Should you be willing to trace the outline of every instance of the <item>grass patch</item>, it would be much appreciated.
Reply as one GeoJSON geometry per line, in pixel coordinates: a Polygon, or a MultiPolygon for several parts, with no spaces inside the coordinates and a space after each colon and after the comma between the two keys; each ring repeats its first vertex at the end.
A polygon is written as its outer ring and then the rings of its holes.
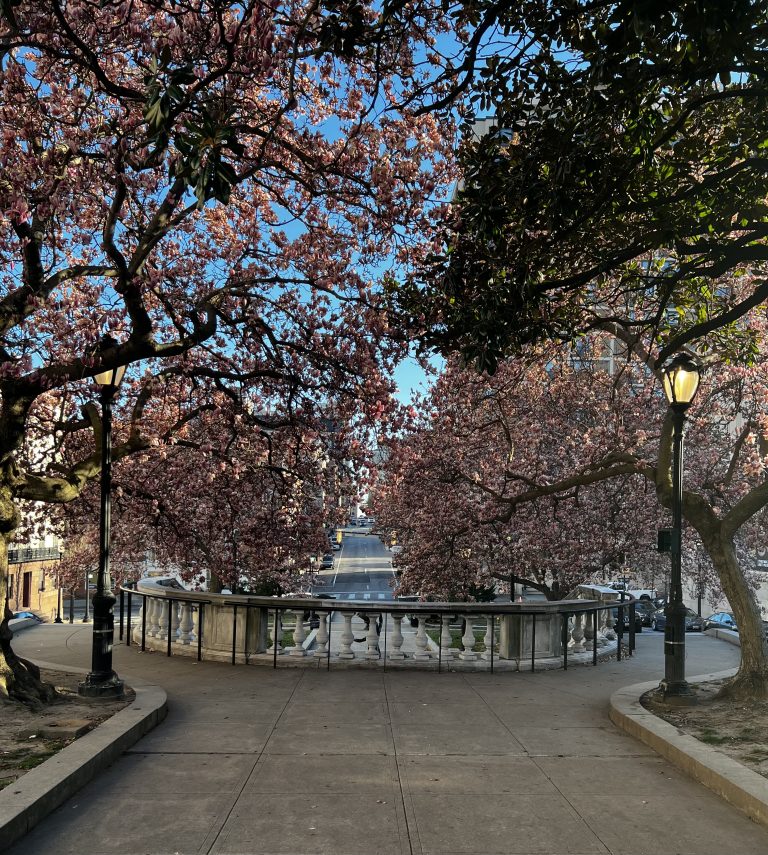
{"type": "MultiPolygon", "coordinates": [[[[21,771],[27,771],[34,768],[53,756],[65,746],[67,742],[48,740],[36,743],[34,747],[24,747],[3,753],[0,757],[0,771],[14,772],[21,771]]],[[[7,786],[13,779],[0,782],[3,786],[7,786]]]]}
{"type": "MultiPolygon", "coordinates": [[[[461,640],[462,636],[460,629],[450,630],[451,638],[451,644],[449,648],[459,650],[463,649],[461,640]]],[[[436,645],[440,645],[441,629],[433,629],[427,628],[426,632],[429,637],[436,645]]],[[[486,651],[486,647],[483,641],[478,640],[476,635],[476,641],[472,651],[478,653],[482,653],[486,651]]]]}
{"type": "Polygon", "coordinates": [[[699,740],[707,744],[714,745],[720,745],[729,741],[728,737],[720,735],[714,731],[708,728],[701,731],[698,737],[699,740]]]}
{"type": "Polygon", "coordinates": [[[705,728],[700,733],[697,738],[701,741],[711,745],[718,745],[752,742],[755,738],[755,732],[751,729],[746,729],[737,734],[729,735],[721,735],[715,731],[709,728],[705,728]]]}
{"type": "Polygon", "coordinates": [[[54,749],[49,749],[26,758],[16,764],[16,768],[26,770],[32,769],[57,753],[58,748],[54,749]]]}

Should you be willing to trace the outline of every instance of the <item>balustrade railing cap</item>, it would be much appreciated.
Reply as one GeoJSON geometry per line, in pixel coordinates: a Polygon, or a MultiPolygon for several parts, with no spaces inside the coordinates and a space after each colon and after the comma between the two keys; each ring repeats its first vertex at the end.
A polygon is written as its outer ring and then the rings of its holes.
{"type": "MultiPolygon", "coordinates": [[[[300,609],[325,611],[384,612],[399,614],[417,613],[432,614],[522,614],[571,613],[575,611],[586,611],[598,606],[604,607],[608,604],[595,599],[578,599],[549,601],[491,602],[370,600],[354,600],[307,596],[291,596],[285,597],[224,594],[216,594],[205,591],[185,591],[183,598],[192,601],[204,600],[214,605],[227,606],[241,605],[284,610],[300,609]]],[[[181,599],[179,587],[169,587],[165,578],[146,578],[138,581],[136,590],[159,597],[181,599]]]]}

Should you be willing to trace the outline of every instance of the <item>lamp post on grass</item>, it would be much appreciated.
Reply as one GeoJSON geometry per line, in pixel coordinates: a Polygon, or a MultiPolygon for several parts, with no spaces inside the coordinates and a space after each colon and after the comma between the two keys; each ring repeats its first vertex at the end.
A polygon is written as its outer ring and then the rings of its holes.
{"type": "MultiPolygon", "coordinates": [[[[115,598],[112,592],[109,568],[111,494],[111,409],[113,398],[123,378],[126,366],[118,366],[94,376],[101,389],[101,404],[102,408],[100,522],[99,561],[96,590],[93,600],[93,623],[92,668],[83,682],[79,684],[79,695],[95,697],[120,697],[123,693],[123,683],[112,669],[112,653],[114,633],[114,610],[115,598]]],[[[104,336],[99,347],[102,357],[117,345],[116,341],[109,336],[104,336]]]]}
{"type": "Polygon", "coordinates": [[[700,378],[699,369],[695,362],[686,354],[678,354],[663,368],[663,384],[672,415],[673,431],[672,492],[671,567],[669,600],[665,610],[666,617],[664,646],[665,658],[665,675],[660,687],[664,697],[688,696],[692,693],[685,679],[685,627],[686,609],[683,603],[681,570],[682,556],[683,444],[686,412],[697,392],[700,378]]]}

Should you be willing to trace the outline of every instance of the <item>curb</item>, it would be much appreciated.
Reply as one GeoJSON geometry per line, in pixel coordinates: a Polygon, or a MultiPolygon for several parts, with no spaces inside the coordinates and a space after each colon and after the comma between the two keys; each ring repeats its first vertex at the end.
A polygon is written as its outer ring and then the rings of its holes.
{"type": "Polygon", "coordinates": [[[14,618],[7,623],[9,627],[14,634],[27,628],[40,625],[42,622],[34,618],[14,618]]]}
{"type": "MultiPolygon", "coordinates": [[[[618,690],[611,696],[609,715],[615,725],[630,735],[640,740],[696,780],[759,823],[768,827],[768,780],[724,754],[692,737],[682,733],[674,726],[646,710],[639,702],[640,695],[658,686],[658,680],[631,685],[618,690]]],[[[727,678],[736,674],[736,668],[689,678],[688,682],[693,683],[727,678]]]]}
{"type": "Polygon", "coordinates": [[[0,852],[27,833],[44,818],[111,764],[123,753],[164,719],[167,712],[167,695],[158,685],[135,688],[136,697],[131,704],[27,773],[2,791],[0,804],[0,852]]]}

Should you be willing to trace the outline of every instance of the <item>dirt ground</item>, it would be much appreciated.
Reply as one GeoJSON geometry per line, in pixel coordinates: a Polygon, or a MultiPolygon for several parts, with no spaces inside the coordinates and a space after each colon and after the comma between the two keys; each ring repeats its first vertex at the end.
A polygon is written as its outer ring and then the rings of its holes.
{"type": "Polygon", "coordinates": [[[0,706],[0,790],[12,783],[28,771],[41,763],[70,743],[73,739],[44,738],[35,734],[39,728],[56,724],[62,726],[66,723],[76,721],[88,722],[89,730],[133,702],[134,694],[129,688],[124,699],[107,701],[96,699],[81,698],[77,692],[78,683],[83,680],[83,675],[42,669],[41,674],[43,681],[54,684],[60,696],[56,703],[37,712],[21,705],[6,703],[0,706]]]}
{"type": "Polygon", "coordinates": [[[697,704],[687,707],[670,707],[657,699],[655,690],[643,696],[640,701],[647,709],[684,732],[728,755],[750,769],[768,778],[768,701],[755,701],[748,704],[730,699],[716,699],[715,695],[725,681],[715,681],[697,686],[697,704]]]}

